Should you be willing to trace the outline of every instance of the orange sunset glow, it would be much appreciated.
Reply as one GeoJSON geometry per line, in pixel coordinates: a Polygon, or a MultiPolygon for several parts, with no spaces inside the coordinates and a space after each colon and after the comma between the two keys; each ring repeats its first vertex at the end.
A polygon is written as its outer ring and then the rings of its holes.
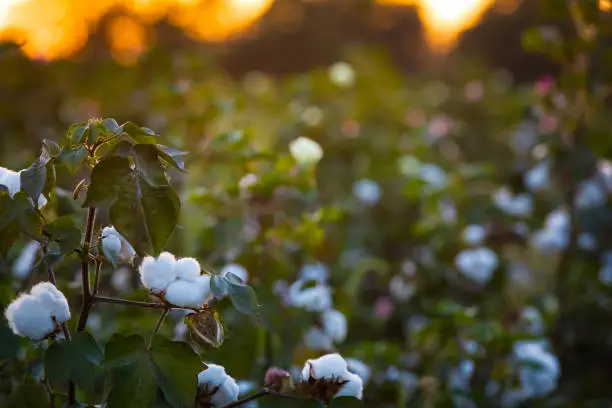
{"type": "MultiPolygon", "coordinates": [[[[0,5],[0,40],[17,41],[28,56],[45,60],[68,57],[86,45],[89,33],[102,16],[113,10],[124,10],[128,16],[117,17],[109,25],[106,35],[113,56],[120,62],[128,64],[134,62],[150,44],[151,40],[148,28],[153,23],[164,18],[196,40],[221,41],[245,31],[270,8],[274,0],[215,0],[203,2],[199,0],[92,0],[84,1],[62,0],[1,0],[0,5]]],[[[443,51],[450,49],[460,33],[477,23],[487,9],[493,4],[496,0],[377,0],[382,5],[416,5],[426,28],[428,41],[434,50],[443,51]]]]}

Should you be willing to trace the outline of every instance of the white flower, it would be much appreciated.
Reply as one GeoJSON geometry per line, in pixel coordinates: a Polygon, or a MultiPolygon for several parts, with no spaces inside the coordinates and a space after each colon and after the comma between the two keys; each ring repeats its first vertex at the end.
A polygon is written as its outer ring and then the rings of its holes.
{"type": "Polygon", "coordinates": [[[220,273],[223,277],[230,273],[238,277],[244,283],[246,283],[248,279],[248,273],[246,269],[242,265],[235,263],[226,264],[221,270],[220,273]]]}
{"type": "Polygon", "coordinates": [[[289,287],[288,298],[290,305],[310,311],[322,311],[331,307],[332,305],[332,301],[331,288],[326,285],[311,281],[307,281],[300,279],[295,282],[289,287]],[[305,287],[306,284],[312,284],[313,282],[315,286],[305,287]]]}
{"type": "Polygon", "coordinates": [[[165,300],[171,304],[180,307],[200,308],[206,301],[210,294],[210,276],[206,275],[202,275],[193,281],[183,280],[177,280],[169,284],[164,295],[165,300]]]}
{"type": "Polygon", "coordinates": [[[317,327],[312,327],[307,331],[305,332],[303,340],[306,347],[311,350],[324,351],[328,351],[333,349],[333,342],[331,337],[325,332],[321,329],[317,327]]]}
{"type": "MultiPolygon", "coordinates": [[[[8,189],[9,195],[13,199],[14,195],[21,191],[21,173],[23,170],[16,172],[0,166],[0,185],[4,185],[8,189]]],[[[38,200],[38,207],[42,208],[47,203],[47,199],[41,194],[38,200]]]]}
{"type": "Polygon", "coordinates": [[[371,376],[371,368],[367,365],[361,361],[355,358],[346,358],[347,365],[348,371],[359,376],[362,380],[364,384],[368,382],[371,376]]]}
{"type": "Polygon", "coordinates": [[[513,216],[522,217],[530,215],[533,209],[533,201],[531,195],[524,193],[514,195],[508,187],[501,187],[494,195],[493,199],[497,207],[508,214],[513,216]]]}
{"type": "Polygon", "coordinates": [[[329,71],[329,75],[331,82],[338,86],[346,88],[350,87],[354,84],[356,75],[354,70],[352,66],[345,62],[337,62],[330,67],[329,71]]]}
{"type": "Polygon", "coordinates": [[[517,360],[522,365],[519,371],[521,386],[521,392],[526,398],[538,397],[542,397],[553,391],[557,387],[557,382],[560,376],[560,364],[557,358],[545,348],[545,344],[540,341],[517,341],[514,346],[514,353],[517,360]],[[533,367],[534,363],[537,367],[533,367]]]}
{"type": "Polygon", "coordinates": [[[313,165],[319,162],[323,156],[323,150],[318,143],[306,137],[298,137],[289,144],[289,149],[296,162],[301,165],[313,165]]]}
{"type": "Polygon", "coordinates": [[[381,191],[380,187],[378,183],[372,180],[368,179],[363,179],[356,181],[353,185],[353,193],[362,203],[366,205],[371,206],[375,204],[379,201],[381,195],[381,191]]]}
{"type": "Polygon", "coordinates": [[[462,235],[462,239],[467,243],[474,246],[482,244],[486,235],[486,230],[484,226],[480,225],[473,224],[468,226],[463,230],[462,235]]]}
{"type": "Polygon", "coordinates": [[[347,334],[347,321],[345,315],[341,312],[335,309],[328,309],[323,311],[321,317],[323,326],[323,330],[330,336],[334,343],[339,343],[343,342],[346,338],[347,334]]]}
{"type": "Polygon", "coordinates": [[[150,256],[145,257],[139,269],[141,282],[147,288],[155,293],[159,293],[166,289],[167,286],[177,278],[175,266],[177,262],[174,256],[168,252],[162,252],[158,258],[154,258],[150,256]]]}
{"type": "Polygon", "coordinates": [[[466,249],[458,254],[455,259],[455,263],[458,270],[471,279],[482,284],[489,281],[499,262],[497,254],[489,248],[481,247],[480,248],[470,249],[466,249]]]}
{"type": "Polygon", "coordinates": [[[338,353],[324,355],[317,359],[307,360],[302,370],[301,377],[302,381],[310,384],[314,383],[324,387],[326,381],[340,381],[345,382],[333,397],[347,396],[361,399],[363,391],[363,381],[359,376],[348,371],[348,366],[346,361],[338,353]]]}
{"type": "Polygon", "coordinates": [[[24,248],[13,264],[12,269],[12,274],[15,278],[22,279],[26,278],[30,273],[35,263],[37,254],[40,249],[40,244],[36,241],[30,241],[24,248]]]}
{"type": "Polygon", "coordinates": [[[213,364],[207,364],[207,369],[198,374],[198,388],[207,395],[212,408],[219,408],[237,400],[239,395],[239,387],[236,381],[226,373],[225,368],[219,365],[213,364]]]}
{"type": "Polygon", "coordinates": [[[320,263],[309,263],[302,266],[300,270],[300,279],[306,281],[315,281],[319,283],[324,283],[327,281],[329,273],[327,268],[324,264],[320,263]]]}
{"type": "Polygon", "coordinates": [[[544,161],[531,169],[525,174],[524,179],[524,183],[526,187],[530,190],[535,192],[540,191],[547,187],[550,183],[550,165],[548,161],[544,161]]]}
{"type": "Polygon", "coordinates": [[[13,332],[18,335],[28,337],[34,340],[40,340],[52,333],[56,329],[56,324],[60,324],[70,319],[70,310],[66,299],[62,292],[49,282],[42,282],[33,287],[30,294],[24,294],[20,296],[9,305],[5,311],[5,315],[13,332]]]}
{"type": "Polygon", "coordinates": [[[63,323],[70,319],[70,309],[66,298],[62,292],[56,288],[56,286],[49,282],[40,282],[31,289],[31,294],[39,299],[45,309],[47,309],[51,316],[54,317],[57,323],[63,323]]]}
{"type": "Polygon", "coordinates": [[[16,334],[21,336],[28,337],[34,340],[40,340],[54,331],[55,325],[49,313],[42,304],[39,299],[31,295],[22,295],[10,304],[5,311],[5,315],[12,330],[16,334]]]}

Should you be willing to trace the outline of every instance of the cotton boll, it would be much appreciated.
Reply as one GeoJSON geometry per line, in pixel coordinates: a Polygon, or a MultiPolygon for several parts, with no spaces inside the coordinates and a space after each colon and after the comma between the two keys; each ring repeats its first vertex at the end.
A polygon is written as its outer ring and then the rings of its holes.
{"type": "Polygon", "coordinates": [[[565,231],[558,230],[551,228],[545,228],[534,233],[531,239],[531,244],[540,251],[544,253],[555,253],[560,251],[568,245],[569,241],[569,234],[565,231]]]}
{"type": "Polygon", "coordinates": [[[581,184],[575,199],[575,203],[578,208],[583,209],[587,209],[602,205],[606,202],[607,198],[607,193],[599,182],[591,180],[589,180],[582,183],[581,184]]]}
{"type": "Polygon", "coordinates": [[[494,202],[498,208],[510,215],[518,217],[524,217],[530,215],[533,209],[533,199],[528,193],[524,193],[513,195],[509,188],[505,187],[501,187],[494,195],[494,202]]]}
{"type": "Polygon", "coordinates": [[[535,335],[542,335],[544,331],[544,321],[541,314],[535,307],[531,306],[527,306],[522,310],[521,315],[521,319],[525,325],[528,333],[535,335]]]}
{"type": "Polygon", "coordinates": [[[198,389],[205,395],[212,407],[217,408],[222,407],[230,403],[238,400],[239,392],[239,387],[236,381],[230,376],[226,374],[224,367],[214,364],[208,364],[208,368],[198,374],[198,389]]]}
{"type": "Polygon", "coordinates": [[[246,283],[248,280],[248,273],[246,269],[242,265],[235,263],[231,263],[226,265],[221,269],[220,274],[224,276],[230,273],[238,277],[242,282],[246,283]]]}
{"type": "Polygon", "coordinates": [[[119,268],[113,272],[110,283],[111,283],[112,288],[119,292],[123,293],[128,292],[132,289],[131,277],[132,271],[128,268],[119,268]]]}
{"type": "Polygon", "coordinates": [[[113,227],[105,227],[101,235],[102,250],[106,258],[114,264],[116,260],[119,256],[121,251],[122,246],[120,237],[116,231],[113,227]]]}
{"type": "Polygon", "coordinates": [[[326,285],[321,284],[317,284],[314,286],[305,288],[306,281],[298,280],[289,287],[288,298],[291,305],[295,307],[299,307],[309,311],[319,312],[329,308],[332,306],[332,301],[331,288],[326,285]]]}
{"type": "Polygon", "coordinates": [[[54,331],[55,325],[51,317],[50,309],[49,311],[36,296],[28,295],[22,295],[11,303],[5,311],[5,315],[8,321],[10,327],[15,334],[39,341],[54,331]]]}
{"type": "Polygon", "coordinates": [[[381,194],[381,190],[379,184],[372,180],[368,179],[363,179],[356,181],[353,185],[353,193],[364,205],[371,206],[375,204],[379,201],[381,194]]]}
{"type": "Polygon", "coordinates": [[[470,381],[473,374],[475,366],[473,361],[465,359],[460,362],[458,366],[450,370],[448,378],[448,382],[451,390],[456,390],[467,391],[469,388],[470,381]]]}
{"type": "Polygon", "coordinates": [[[470,225],[465,228],[462,233],[462,240],[470,245],[476,246],[482,244],[485,238],[486,234],[486,230],[484,226],[473,224],[475,225],[470,225]]]}
{"type": "Polygon", "coordinates": [[[63,293],[56,288],[56,286],[49,282],[41,282],[33,287],[31,290],[31,295],[39,299],[44,308],[54,317],[57,323],[63,323],[70,319],[70,309],[66,298],[63,293]]]}
{"type": "Polygon", "coordinates": [[[347,362],[343,359],[341,355],[337,353],[325,355],[316,359],[311,359],[307,360],[302,370],[301,377],[302,381],[308,381],[309,377],[315,380],[337,378],[348,372],[347,362]]]}
{"type": "Polygon", "coordinates": [[[524,177],[524,183],[526,187],[530,190],[535,192],[540,191],[546,188],[550,183],[550,166],[548,162],[542,162],[527,172],[524,177]]]}
{"type": "Polygon", "coordinates": [[[300,165],[308,166],[309,165],[313,165],[319,162],[323,156],[323,150],[318,143],[306,137],[298,137],[289,144],[289,150],[295,161],[300,165]]]}
{"type": "Polygon", "coordinates": [[[550,393],[556,388],[560,373],[560,365],[558,359],[546,349],[542,342],[534,341],[520,341],[515,343],[514,350],[515,356],[519,362],[524,364],[519,371],[522,392],[529,397],[542,397],[550,393]],[[533,367],[534,363],[538,367],[533,367]]]}
{"type": "Polygon", "coordinates": [[[468,249],[463,251],[458,254],[455,259],[455,263],[458,270],[471,279],[479,283],[483,284],[489,281],[493,273],[498,266],[499,262],[497,254],[489,248],[481,247],[482,248],[468,249]]]}
{"type": "Polygon", "coordinates": [[[0,166],[0,185],[4,185],[8,190],[10,197],[13,197],[16,193],[20,191],[21,187],[20,177],[19,173],[0,166]]]}
{"type": "Polygon", "coordinates": [[[307,348],[311,350],[322,351],[329,351],[333,349],[333,341],[329,334],[317,327],[312,327],[307,331],[305,332],[303,338],[304,344],[307,348]]]}
{"type": "Polygon", "coordinates": [[[347,365],[348,371],[359,376],[362,380],[364,384],[368,382],[371,376],[371,368],[367,365],[361,361],[355,358],[346,358],[347,365]]]}
{"type": "Polygon", "coordinates": [[[208,293],[207,288],[202,284],[198,282],[191,282],[184,280],[177,280],[170,283],[165,292],[164,297],[167,302],[175,306],[197,308],[201,307],[206,300],[208,293]]]}
{"type": "Polygon", "coordinates": [[[335,309],[328,309],[323,311],[321,316],[323,325],[323,329],[332,339],[335,343],[339,343],[343,342],[346,338],[347,332],[347,323],[345,315],[341,312],[335,309]]]}
{"type": "Polygon", "coordinates": [[[35,263],[37,254],[40,249],[40,244],[36,241],[30,241],[24,248],[13,264],[12,269],[12,274],[15,278],[19,279],[23,279],[28,277],[35,263]]]}
{"type": "Polygon", "coordinates": [[[330,67],[329,72],[329,77],[332,83],[338,86],[346,88],[350,87],[354,84],[356,75],[354,70],[352,66],[345,62],[337,62],[330,67]]]}
{"type": "Polygon", "coordinates": [[[175,273],[178,279],[184,280],[189,282],[193,282],[200,276],[201,272],[201,267],[199,263],[196,259],[192,258],[182,258],[176,262],[175,267],[175,273]]]}
{"type": "Polygon", "coordinates": [[[150,256],[145,257],[139,269],[140,276],[142,284],[153,292],[155,293],[159,293],[166,289],[167,286],[177,278],[175,266],[176,264],[176,260],[173,255],[167,252],[163,252],[157,259],[150,256]]]}
{"type": "Polygon", "coordinates": [[[341,388],[333,397],[351,397],[359,399],[362,399],[363,395],[363,380],[357,375],[349,372],[349,373],[344,375],[342,379],[346,382],[341,388]]]}
{"type": "Polygon", "coordinates": [[[420,168],[419,173],[422,180],[435,187],[441,188],[446,186],[447,180],[447,175],[445,171],[439,166],[435,164],[423,164],[420,168]]]}

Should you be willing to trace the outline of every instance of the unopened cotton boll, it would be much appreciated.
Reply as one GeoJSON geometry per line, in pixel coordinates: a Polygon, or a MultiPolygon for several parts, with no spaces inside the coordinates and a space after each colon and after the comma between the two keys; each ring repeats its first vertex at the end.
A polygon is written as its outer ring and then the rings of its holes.
{"type": "Polygon", "coordinates": [[[379,184],[372,180],[368,179],[363,179],[356,181],[353,185],[353,193],[364,205],[371,206],[375,204],[379,201],[381,194],[381,190],[379,184]]]}
{"type": "Polygon", "coordinates": [[[7,319],[10,327],[15,334],[35,340],[41,340],[55,330],[55,325],[51,317],[50,312],[37,297],[27,294],[22,295],[10,304],[5,311],[5,316],[7,319]]]}
{"type": "Polygon", "coordinates": [[[43,306],[53,318],[54,317],[57,323],[64,323],[71,318],[69,306],[66,298],[62,292],[56,288],[56,286],[49,282],[40,282],[32,288],[31,295],[37,297],[43,306]]]}
{"type": "Polygon", "coordinates": [[[355,358],[346,358],[347,365],[348,371],[359,376],[362,380],[364,384],[368,382],[371,376],[371,368],[366,364],[359,360],[355,358]]]}
{"type": "Polygon", "coordinates": [[[30,273],[33,267],[36,260],[36,257],[40,249],[40,244],[36,241],[30,241],[24,248],[13,264],[12,269],[12,274],[15,278],[22,279],[26,278],[30,273]]]}
{"type": "Polygon", "coordinates": [[[225,368],[219,365],[213,364],[207,364],[208,368],[198,374],[198,400],[203,399],[213,408],[217,408],[222,407],[230,403],[238,400],[239,392],[239,387],[236,381],[226,373],[225,368]]]}
{"type": "Polygon", "coordinates": [[[198,308],[202,306],[207,299],[210,293],[209,280],[207,285],[205,280],[198,280],[193,281],[181,280],[177,280],[169,284],[165,292],[164,297],[167,302],[178,307],[185,307],[198,308]]]}
{"type": "Polygon", "coordinates": [[[201,273],[201,267],[199,263],[195,258],[182,258],[177,261],[175,265],[175,272],[177,279],[184,280],[190,282],[195,282],[201,273]]]}
{"type": "Polygon", "coordinates": [[[458,254],[455,259],[455,263],[458,270],[471,279],[481,284],[488,282],[491,278],[493,273],[498,266],[499,262],[497,254],[489,248],[481,247],[482,248],[468,249],[463,251],[458,254]]]}
{"type": "Polygon", "coordinates": [[[308,283],[302,280],[298,280],[289,287],[288,298],[291,305],[295,307],[299,307],[309,311],[318,312],[328,309],[332,306],[332,301],[331,288],[326,285],[317,283],[313,286],[309,287],[303,287],[308,283]]]}
{"type": "Polygon", "coordinates": [[[149,256],[145,257],[139,268],[140,278],[143,285],[154,293],[159,293],[166,289],[169,284],[177,278],[175,266],[177,262],[175,258],[171,253],[164,252],[157,258],[149,256]]]}
{"type": "Polygon", "coordinates": [[[345,315],[341,312],[335,309],[327,309],[322,312],[321,318],[323,325],[323,329],[332,339],[335,343],[339,343],[343,342],[346,338],[347,334],[347,321],[345,315]]]}
{"type": "Polygon", "coordinates": [[[318,143],[306,137],[298,137],[289,144],[289,149],[291,154],[297,163],[301,165],[313,165],[319,162],[323,156],[323,150],[318,143]]]}
{"type": "Polygon", "coordinates": [[[475,225],[470,225],[465,228],[462,233],[462,240],[470,245],[476,246],[482,244],[485,238],[486,234],[486,230],[485,226],[473,224],[475,225]]]}

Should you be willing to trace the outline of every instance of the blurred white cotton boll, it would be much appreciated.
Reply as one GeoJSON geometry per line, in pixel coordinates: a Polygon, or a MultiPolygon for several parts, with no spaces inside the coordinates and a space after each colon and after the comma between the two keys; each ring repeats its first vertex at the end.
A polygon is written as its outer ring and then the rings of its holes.
{"type": "Polygon", "coordinates": [[[305,287],[306,284],[312,284],[312,281],[308,282],[302,280],[298,280],[289,287],[288,298],[291,305],[295,307],[299,307],[309,311],[318,312],[328,309],[332,306],[332,298],[331,289],[329,286],[315,282],[314,286],[305,287]]]}
{"type": "Polygon", "coordinates": [[[316,327],[312,327],[305,332],[303,338],[304,344],[307,348],[311,350],[322,351],[329,351],[333,349],[333,341],[330,335],[325,332],[320,328],[316,327]]]}
{"type": "Polygon", "coordinates": [[[528,193],[513,194],[508,187],[502,187],[494,194],[493,199],[497,207],[508,214],[518,217],[524,217],[530,215],[533,209],[533,199],[528,193]]]}
{"type": "Polygon", "coordinates": [[[392,277],[389,283],[389,292],[397,301],[404,302],[408,300],[415,294],[417,289],[415,285],[408,281],[404,275],[397,274],[392,277]]]}
{"type": "Polygon", "coordinates": [[[323,150],[318,143],[306,137],[298,137],[289,144],[290,153],[298,164],[307,166],[316,164],[323,158],[323,150]]]}
{"type": "Polygon", "coordinates": [[[314,127],[320,125],[324,117],[324,113],[322,109],[316,106],[309,106],[302,111],[301,118],[302,121],[309,126],[314,127]]]}
{"type": "Polygon", "coordinates": [[[346,338],[347,334],[347,321],[345,315],[341,312],[335,309],[327,309],[322,312],[321,317],[322,322],[323,326],[323,330],[331,337],[334,343],[339,343],[343,342],[346,338]]]}
{"type": "Polygon", "coordinates": [[[20,336],[27,337],[33,340],[40,340],[54,331],[55,326],[50,314],[50,311],[45,308],[42,303],[37,297],[30,295],[22,295],[9,305],[5,311],[5,315],[10,327],[15,334],[20,336]]]}
{"type": "Polygon", "coordinates": [[[132,288],[132,284],[131,279],[132,271],[128,268],[119,268],[113,272],[110,283],[111,283],[112,288],[121,293],[129,292],[132,288]]]}
{"type": "Polygon", "coordinates": [[[15,278],[19,279],[23,279],[29,276],[34,265],[36,260],[37,255],[40,249],[40,244],[36,241],[30,241],[23,249],[15,261],[12,266],[12,274],[15,278]]]}
{"type": "Polygon", "coordinates": [[[143,285],[155,293],[159,293],[166,289],[167,286],[177,278],[175,265],[177,261],[172,253],[164,252],[157,258],[149,256],[145,257],[139,268],[140,278],[143,285]]]}
{"type": "Polygon", "coordinates": [[[327,266],[321,263],[313,263],[305,264],[301,267],[300,272],[300,279],[304,281],[314,281],[320,283],[324,283],[328,280],[329,272],[327,266]]]}
{"type": "Polygon", "coordinates": [[[482,247],[478,248],[472,249],[467,249],[459,253],[455,259],[455,263],[458,270],[471,279],[481,284],[488,282],[491,278],[493,273],[498,266],[499,262],[497,254],[489,248],[482,247]]]}
{"type": "Polygon", "coordinates": [[[368,382],[371,376],[371,368],[366,364],[359,360],[355,358],[346,358],[347,365],[348,371],[359,376],[362,380],[364,384],[368,382]]]}
{"type": "Polygon", "coordinates": [[[587,233],[582,233],[578,235],[577,244],[579,248],[585,251],[589,251],[591,252],[596,250],[598,245],[596,237],[594,235],[587,233]]]}
{"type": "Polygon", "coordinates": [[[222,407],[230,403],[238,400],[239,392],[239,387],[236,381],[230,376],[226,372],[224,367],[214,364],[209,363],[206,370],[203,371],[198,374],[198,385],[199,393],[200,395],[200,390],[207,395],[210,403],[215,408],[222,407]]]}
{"type": "Polygon", "coordinates": [[[486,235],[486,228],[481,225],[473,224],[465,227],[462,233],[462,240],[470,245],[475,246],[482,244],[486,235]]]}
{"type": "Polygon", "coordinates": [[[550,171],[550,165],[548,161],[543,161],[531,169],[525,174],[524,179],[524,183],[527,188],[531,191],[535,192],[543,190],[550,185],[551,178],[550,171]]]}
{"type": "Polygon", "coordinates": [[[439,166],[435,164],[424,164],[420,166],[419,173],[422,180],[435,187],[441,188],[445,186],[447,182],[447,175],[445,171],[439,166]]]}
{"type": "Polygon", "coordinates": [[[43,306],[55,319],[57,323],[64,323],[71,318],[70,311],[67,299],[61,291],[56,288],[56,286],[49,282],[40,282],[32,288],[30,294],[38,298],[43,306]]]}
{"type": "Polygon", "coordinates": [[[470,381],[473,374],[475,366],[473,361],[465,359],[460,362],[458,366],[450,370],[448,378],[449,387],[453,390],[467,391],[469,388],[470,381]]]}
{"type": "Polygon", "coordinates": [[[236,276],[245,283],[248,281],[248,273],[246,269],[242,265],[235,263],[226,264],[221,270],[220,273],[223,277],[229,273],[230,273],[236,276]]]}
{"type": "Polygon", "coordinates": [[[350,87],[354,84],[356,75],[354,70],[352,66],[345,62],[337,62],[330,67],[329,72],[329,77],[332,83],[338,86],[346,88],[350,87]]]}
{"type": "Polygon", "coordinates": [[[542,335],[544,331],[544,321],[540,312],[535,307],[531,306],[527,306],[522,310],[521,315],[521,319],[525,325],[528,333],[534,335],[542,335]]]}
{"type": "Polygon", "coordinates": [[[378,183],[372,180],[368,179],[362,179],[357,181],[353,185],[353,193],[364,205],[370,206],[376,204],[379,200],[381,195],[381,191],[380,187],[378,183]]]}
{"type": "Polygon", "coordinates": [[[519,371],[522,394],[529,398],[536,397],[542,397],[552,392],[556,388],[558,380],[560,376],[560,364],[557,358],[547,350],[542,342],[534,341],[520,341],[515,343],[514,349],[514,353],[517,360],[522,365],[519,371]]]}

